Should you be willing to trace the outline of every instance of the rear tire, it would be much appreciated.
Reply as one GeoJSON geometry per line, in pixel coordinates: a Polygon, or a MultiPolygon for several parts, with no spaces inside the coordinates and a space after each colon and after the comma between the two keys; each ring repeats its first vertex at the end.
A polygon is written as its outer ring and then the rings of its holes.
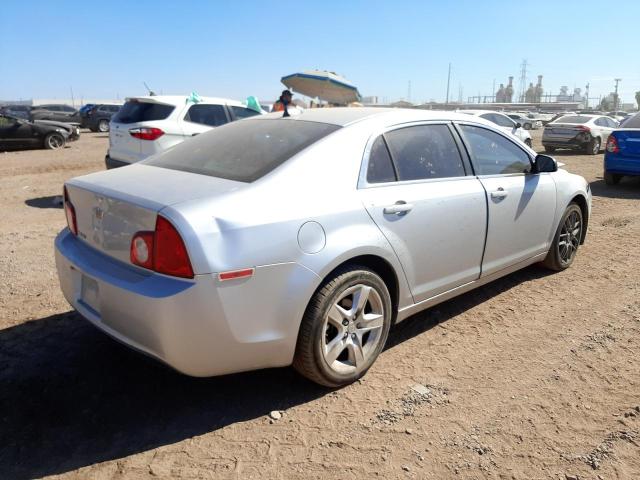
{"type": "Polygon", "coordinates": [[[532,127],[533,126],[529,123],[525,123],[523,126],[524,129],[526,130],[530,130],[532,127]]]}
{"type": "Polygon", "coordinates": [[[605,172],[604,174],[604,178],[606,185],[613,186],[611,185],[616,185],[620,182],[622,175],[618,174],[614,174],[609,172],[605,172]]]}
{"type": "Polygon", "coordinates": [[[599,140],[601,139],[596,137],[586,144],[585,149],[585,153],[591,155],[597,155],[600,151],[601,141],[599,140]]]}
{"type": "Polygon", "coordinates": [[[53,149],[51,150],[62,148],[65,144],[65,140],[63,136],[58,133],[50,133],[45,137],[44,142],[44,147],[47,149],[53,149]]]}
{"type": "Polygon", "coordinates": [[[546,146],[544,148],[546,153],[552,153],[556,151],[556,147],[546,146]]]}
{"type": "Polygon", "coordinates": [[[543,263],[545,267],[555,271],[560,271],[569,267],[574,261],[582,236],[584,226],[582,212],[579,206],[572,202],[567,208],[561,219],[548,253],[543,263]]]}
{"type": "Polygon", "coordinates": [[[383,280],[375,273],[365,267],[353,265],[340,269],[317,290],[308,305],[302,320],[297,342],[293,366],[300,374],[321,385],[331,387],[339,387],[347,385],[361,378],[369,369],[383,349],[387,339],[392,317],[392,302],[387,288],[383,280]]]}

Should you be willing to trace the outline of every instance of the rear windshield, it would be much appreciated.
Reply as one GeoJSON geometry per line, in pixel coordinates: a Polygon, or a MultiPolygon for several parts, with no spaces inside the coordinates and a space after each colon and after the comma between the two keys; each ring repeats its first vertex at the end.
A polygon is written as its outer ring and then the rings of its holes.
{"type": "Polygon", "coordinates": [[[556,122],[554,123],[566,123],[581,124],[586,123],[591,120],[591,117],[579,116],[563,116],[554,121],[556,122]]]}
{"type": "Polygon", "coordinates": [[[126,124],[157,120],[165,120],[171,113],[175,107],[170,105],[144,102],[134,101],[127,101],[120,109],[113,119],[114,122],[126,124]]]}
{"type": "Polygon", "coordinates": [[[142,162],[149,165],[244,182],[252,182],[264,176],[305,148],[340,128],[336,125],[314,122],[279,119],[274,120],[253,120],[231,123],[207,132],[180,144],[160,155],[142,162]]]}
{"type": "Polygon", "coordinates": [[[640,113],[638,113],[629,118],[625,120],[621,126],[624,128],[640,128],[640,113]]]}

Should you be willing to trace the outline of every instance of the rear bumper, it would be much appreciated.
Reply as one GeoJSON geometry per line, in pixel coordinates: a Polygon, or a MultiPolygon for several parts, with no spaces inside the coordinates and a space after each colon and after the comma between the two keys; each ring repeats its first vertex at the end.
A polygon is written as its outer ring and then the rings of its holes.
{"type": "Polygon", "coordinates": [[[105,164],[107,169],[111,169],[130,165],[130,163],[118,160],[112,158],[108,155],[106,155],[105,158],[105,164]]]}
{"type": "Polygon", "coordinates": [[[575,138],[565,140],[559,139],[547,139],[543,138],[542,143],[544,147],[569,148],[581,148],[585,146],[588,142],[581,139],[579,140],[575,138]]]}
{"type": "Polygon", "coordinates": [[[640,157],[629,157],[613,154],[606,152],[604,162],[604,168],[605,172],[610,173],[626,175],[640,175],[640,157]]]}
{"type": "Polygon", "coordinates": [[[315,274],[295,263],[258,267],[253,278],[220,283],[214,274],[196,275],[194,279],[179,279],[141,270],[113,259],[86,245],[65,229],[55,239],[56,264],[61,288],[66,299],[83,317],[104,332],[121,342],[167,364],[180,372],[194,376],[211,376],[263,368],[285,366],[292,363],[300,320],[307,305],[293,305],[291,288],[305,284],[314,289],[318,281],[315,274]]]}

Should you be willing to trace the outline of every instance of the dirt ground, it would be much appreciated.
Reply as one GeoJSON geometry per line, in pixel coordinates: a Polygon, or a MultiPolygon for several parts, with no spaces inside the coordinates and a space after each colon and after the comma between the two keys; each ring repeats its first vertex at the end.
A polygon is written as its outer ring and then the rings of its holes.
{"type": "MultiPolygon", "coordinates": [[[[557,153],[568,170],[586,176],[593,189],[593,213],[586,242],[571,269],[555,275],[533,266],[417,315],[392,330],[388,347],[362,382],[335,392],[320,388],[297,376],[291,369],[278,369],[207,379],[184,377],[110,340],[72,312],[59,291],[53,257],[53,238],[65,224],[64,213],[53,201],[67,178],[102,169],[107,135],[84,133],[79,141],[60,151],[31,151],[0,153],[0,275],[0,480],[51,476],[69,479],[191,478],[198,479],[398,478],[467,479],[638,479],[640,475],[640,182],[626,179],[618,187],[607,187],[602,180],[602,157],[557,153]],[[276,421],[269,417],[272,410],[282,414],[276,421]]],[[[534,146],[540,148],[538,130],[534,146]]]]}

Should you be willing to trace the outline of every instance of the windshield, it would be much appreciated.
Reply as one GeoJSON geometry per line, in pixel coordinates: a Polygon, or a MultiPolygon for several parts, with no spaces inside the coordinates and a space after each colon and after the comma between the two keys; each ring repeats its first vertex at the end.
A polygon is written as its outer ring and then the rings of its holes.
{"type": "Polygon", "coordinates": [[[562,123],[583,124],[589,122],[591,119],[591,117],[581,116],[563,116],[559,118],[553,123],[562,123]]]}
{"type": "Polygon", "coordinates": [[[275,120],[248,120],[231,123],[204,133],[189,141],[178,145],[160,156],[141,162],[150,165],[243,182],[252,182],[262,177],[310,145],[340,128],[336,125],[314,122],[279,119],[275,120]]]}

